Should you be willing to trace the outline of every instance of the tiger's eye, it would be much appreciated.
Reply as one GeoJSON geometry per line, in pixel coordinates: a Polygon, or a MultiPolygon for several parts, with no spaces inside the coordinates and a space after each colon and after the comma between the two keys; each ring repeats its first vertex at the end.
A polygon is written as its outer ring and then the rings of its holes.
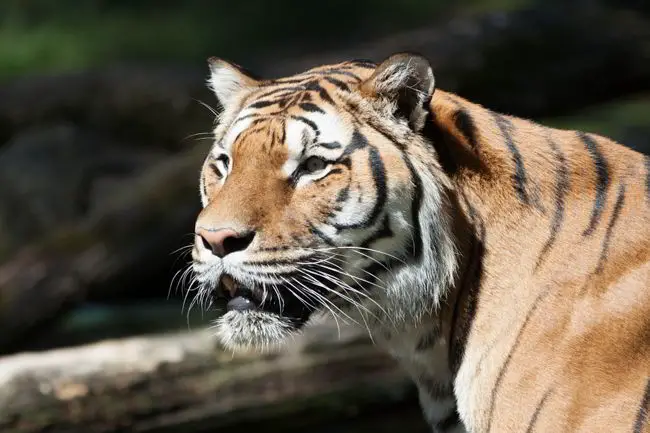
{"type": "Polygon", "coordinates": [[[304,165],[305,169],[309,172],[316,172],[322,170],[327,166],[326,161],[319,157],[313,156],[312,156],[305,161],[304,165]]]}

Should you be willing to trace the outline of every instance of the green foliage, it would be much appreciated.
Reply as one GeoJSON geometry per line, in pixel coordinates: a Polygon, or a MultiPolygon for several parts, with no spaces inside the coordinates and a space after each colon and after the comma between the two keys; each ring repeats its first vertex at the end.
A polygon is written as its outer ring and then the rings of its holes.
{"type": "Polygon", "coordinates": [[[203,62],[210,55],[247,60],[272,50],[283,52],[311,52],[393,31],[412,28],[443,19],[461,9],[476,10],[509,8],[528,3],[532,0],[466,0],[460,3],[449,0],[406,0],[399,2],[392,0],[329,0],[325,2],[311,3],[300,0],[257,0],[233,1],[186,0],[182,1],[157,0],[3,0],[0,4],[0,79],[28,73],[38,73],[98,66],[123,60],[203,62]]]}
{"type": "Polygon", "coordinates": [[[635,131],[645,135],[650,134],[650,125],[648,121],[650,110],[650,94],[620,100],[587,109],[577,114],[545,120],[543,123],[547,125],[560,128],[580,130],[599,134],[625,142],[627,137],[635,131]]]}

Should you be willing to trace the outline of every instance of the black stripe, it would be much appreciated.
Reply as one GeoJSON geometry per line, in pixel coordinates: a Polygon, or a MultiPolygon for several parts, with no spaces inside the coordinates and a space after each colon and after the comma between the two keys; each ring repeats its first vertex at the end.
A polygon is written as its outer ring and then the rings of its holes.
{"type": "Polygon", "coordinates": [[[645,160],[646,178],[646,197],[649,202],[650,200],[650,155],[645,155],[644,160],[645,160]]]}
{"type": "Polygon", "coordinates": [[[306,83],[298,89],[303,90],[319,92],[323,89],[321,85],[319,83],[318,79],[313,79],[306,83]]]}
{"type": "Polygon", "coordinates": [[[454,122],[456,127],[467,140],[469,145],[472,149],[476,150],[478,146],[477,135],[477,129],[473,120],[471,116],[467,111],[463,109],[459,109],[455,114],[454,118],[454,122]]]}
{"type": "Polygon", "coordinates": [[[247,109],[257,109],[262,108],[276,104],[279,101],[275,100],[261,100],[248,105],[247,109]]]}
{"type": "Polygon", "coordinates": [[[304,123],[314,130],[314,132],[317,137],[321,134],[320,133],[318,126],[312,121],[302,116],[297,116],[291,115],[292,119],[300,121],[304,123]]]}
{"type": "MultiPolygon", "coordinates": [[[[387,188],[386,174],[384,165],[381,156],[376,148],[370,146],[369,153],[369,163],[375,186],[375,202],[369,215],[361,221],[350,224],[331,224],[338,230],[343,230],[365,228],[374,224],[381,213],[385,205],[388,193],[387,188]]],[[[352,145],[345,149],[347,151],[352,145]]],[[[366,138],[359,134],[360,137],[366,138]]]]}
{"type": "Polygon", "coordinates": [[[458,412],[455,408],[451,414],[446,417],[435,424],[436,431],[443,432],[443,433],[448,430],[462,423],[461,422],[458,412]]]}
{"type": "Polygon", "coordinates": [[[404,161],[409,171],[414,186],[413,191],[413,195],[411,203],[411,213],[413,232],[411,238],[412,239],[411,248],[407,253],[417,261],[420,259],[423,251],[423,240],[421,235],[420,218],[420,214],[423,196],[423,190],[422,181],[420,177],[407,154],[402,150],[401,152],[403,161],[404,161]]]}
{"type": "MultiPolygon", "coordinates": [[[[256,251],[261,252],[271,252],[284,251],[289,250],[293,248],[292,246],[282,245],[276,245],[278,246],[268,247],[260,247],[256,249],[256,251]]],[[[243,262],[245,264],[249,262],[243,262]]]]}
{"type": "Polygon", "coordinates": [[[382,224],[378,230],[360,243],[360,247],[364,248],[368,248],[372,244],[378,240],[381,239],[393,237],[394,234],[390,226],[390,220],[388,215],[385,215],[384,220],[383,218],[382,224]]]}
{"type": "Polygon", "coordinates": [[[319,142],[318,145],[327,149],[337,149],[342,147],[341,143],[335,141],[333,142],[319,142]]]}
{"type": "Polygon", "coordinates": [[[486,433],[490,433],[493,420],[496,403],[497,394],[503,380],[506,372],[511,362],[513,354],[521,342],[523,333],[534,313],[540,305],[542,300],[551,292],[547,290],[539,294],[527,314],[516,336],[514,343],[509,352],[498,374],[493,388],[491,394],[488,422],[486,433]]]}
{"type": "Polygon", "coordinates": [[[554,197],[555,211],[551,224],[549,237],[542,248],[536,263],[535,270],[539,267],[555,242],[564,219],[565,207],[565,200],[569,190],[570,186],[569,172],[567,162],[564,153],[552,139],[548,138],[547,142],[552,149],[555,157],[557,166],[556,171],[556,180],[554,197]]]}
{"type": "Polygon", "coordinates": [[[339,159],[335,162],[338,164],[339,164],[343,165],[349,169],[351,169],[351,167],[352,163],[350,158],[348,157],[339,157],[339,159]]]}
{"type": "Polygon", "coordinates": [[[348,185],[337,192],[336,202],[340,203],[346,201],[349,197],[349,183],[348,185]]]}
{"type": "Polygon", "coordinates": [[[305,90],[309,91],[318,92],[322,100],[335,106],[335,103],[325,88],[322,87],[320,83],[316,80],[312,80],[305,85],[301,90],[305,90]]]}
{"type": "Polygon", "coordinates": [[[262,81],[262,77],[256,74],[236,63],[230,61],[229,64],[236,69],[242,74],[247,76],[257,81],[262,81]]]}
{"type": "Polygon", "coordinates": [[[492,113],[505,141],[505,143],[512,156],[512,159],[515,165],[515,170],[512,176],[515,189],[520,200],[526,205],[530,204],[530,199],[527,190],[527,176],[522,157],[513,139],[512,134],[514,130],[514,125],[504,116],[498,113],[492,113]]]}
{"type": "Polygon", "coordinates": [[[527,428],[525,433],[533,433],[535,425],[538,419],[542,409],[553,390],[554,389],[550,388],[543,394],[542,398],[535,409],[527,428]]]}
{"type": "Polygon", "coordinates": [[[451,370],[454,375],[458,372],[464,356],[466,343],[476,313],[483,270],[483,260],[485,252],[485,238],[486,232],[483,220],[465,198],[469,211],[470,222],[473,224],[475,233],[472,235],[467,266],[463,278],[452,316],[449,351],[449,355],[451,370]],[[462,322],[457,325],[461,312],[461,306],[465,306],[462,312],[462,322]],[[463,303],[462,293],[466,293],[466,299],[463,303]]]}
{"type": "Polygon", "coordinates": [[[310,232],[319,238],[325,243],[330,246],[336,246],[336,243],[328,236],[323,232],[314,226],[310,223],[309,222],[309,226],[310,232]]]}
{"type": "MultiPolygon", "coordinates": [[[[259,117],[264,116],[259,113],[252,113],[244,116],[239,117],[232,123],[230,127],[232,128],[234,125],[241,121],[251,118],[259,117]]],[[[262,120],[262,118],[261,118],[257,120],[262,120]]]]}
{"type": "Polygon", "coordinates": [[[299,104],[300,109],[301,109],[308,112],[314,112],[318,113],[325,114],[325,111],[323,110],[315,104],[310,102],[304,102],[299,104]]]}
{"type": "Polygon", "coordinates": [[[355,129],[352,137],[350,142],[343,152],[342,157],[347,156],[351,154],[356,150],[365,149],[369,144],[367,138],[361,133],[355,129]]]}
{"type": "Polygon", "coordinates": [[[214,174],[218,179],[222,179],[223,178],[223,174],[215,163],[211,163],[210,162],[209,167],[214,174]]]}
{"type": "Polygon", "coordinates": [[[294,92],[303,90],[303,86],[287,86],[285,87],[279,87],[268,91],[260,95],[256,96],[256,99],[260,100],[279,93],[285,93],[277,96],[286,96],[294,92]]]}
{"type": "Polygon", "coordinates": [[[353,78],[357,81],[361,81],[361,78],[357,75],[351,72],[340,69],[334,68],[332,69],[327,69],[322,71],[318,71],[318,73],[323,75],[330,74],[342,75],[347,76],[353,78]]]}
{"type": "Polygon", "coordinates": [[[322,100],[333,105],[335,105],[335,104],[334,100],[330,97],[329,93],[324,88],[319,91],[319,96],[320,96],[322,100]]]}
{"type": "Polygon", "coordinates": [[[648,378],[644,392],[640,402],[633,430],[633,433],[641,433],[647,425],[649,420],[650,402],[650,378],[648,378]]]}
{"type": "Polygon", "coordinates": [[[342,81],[332,77],[324,77],[324,79],[337,87],[342,90],[348,92],[350,91],[350,88],[348,84],[342,81]]]}
{"type": "Polygon", "coordinates": [[[579,139],[583,142],[589,153],[593,161],[595,167],[597,179],[596,190],[596,195],[590,220],[588,227],[583,231],[583,236],[588,236],[592,234],[598,224],[605,206],[607,197],[607,193],[610,181],[609,174],[609,168],[606,160],[601,152],[597,143],[590,135],[579,131],[577,134],[579,139]]]}
{"type": "Polygon", "coordinates": [[[369,161],[376,190],[376,201],[368,221],[368,224],[372,224],[377,218],[385,205],[388,193],[385,167],[379,151],[374,147],[370,147],[369,156],[369,161]]]}
{"type": "Polygon", "coordinates": [[[598,273],[602,272],[607,256],[614,227],[620,215],[620,212],[625,200],[625,184],[620,184],[618,193],[614,208],[602,243],[602,249],[595,272],[598,273]]]}

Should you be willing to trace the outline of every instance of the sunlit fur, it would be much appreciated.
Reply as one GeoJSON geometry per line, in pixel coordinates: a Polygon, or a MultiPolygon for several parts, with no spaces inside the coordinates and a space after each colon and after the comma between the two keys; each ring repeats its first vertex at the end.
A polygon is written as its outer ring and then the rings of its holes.
{"type": "Polygon", "coordinates": [[[290,340],[309,319],[322,314],[366,328],[373,339],[395,357],[416,383],[425,418],[434,432],[584,432],[611,431],[648,432],[647,413],[650,396],[650,159],[601,136],[547,128],[526,120],[500,114],[436,88],[429,61],[417,55],[397,54],[376,65],[362,60],[324,66],[287,78],[260,80],[225,60],[212,59],[209,83],[222,107],[213,135],[215,143],[200,173],[202,211],[196,221],[197,232],[228,228],[240,233],[255,233],[251,243],[218,258],[197,235],[193,248],[193,279],[190,291],[201,306],[208,307],[224,274],[246,288],[259,307],[254,311],[229,311],[213,324],[221,343],[233,350],[270,350],[290,340]]]}
{"type": "MultiPolygon", "coordinates": [[[[274,297],[274,284],[280,284],[280,279],[256,280],[240,263],[257,256],[270,261],[304,255],[321,262],[320,270],[337,271],[341,276],[327,276],[341,294],[325,301],[312,294],[302,294],[303,298],[331,311],[337,320],[360,323],[372,330],[382,326],[397,327],[414,327],[423,315],[435,311],[455,275],[456,259],[449,223],[443,178],[433,156],[417,149],[408,154],[413,168],[421,174],[421,204],[419,209],[422,257],[414,261],[407,254],[413,235],[411,210],[414,189],[407,175],[399,174],[409,169],[395,148],[396,142],[405,146],[421,142],[421,148],[426,147],[426,139],[418,135],[401,119],[390,117],[391,104],[373,102],[355,92],[343,92],[320,76],[319,83],[338,104],[322,108],[326,113],[301,112],[299,106],[289,107],[288,112],[297,113],[317,125],[320,141],[341,142],[340,154],[356,133],[362,135],[386,162],[384,168],[387,181],[387,198],[375,223],[370,226],[337,231],[318,215],[302,214],[302,221],[294,217],[307,202],[299,202],[294,209],[288,204],[274,229],[283,231],[295,229],[294,235],[304,234],[304,238],[278,253],[256,254],[251,247],[244,253],[235,253],[219,260],[197,246],[195,268],[202,290],[211,290],[223,271],[246,284],[267,284],[266,290],[274,297]],[[362,246],[363,241],[380,229],[385,219],[390,223],[392,235],[380,238],[373,244],[362,246]],[[325,242],[304,229],[307,220],[331,241],[325,242]],[[382,130],[391,124],[390,140],[369,126],[375,124],[382,130]],[[371,276],[367,268],[374,263],[382,264],[371,276]],[[382,268],[392,266],[391,261],[401,264],[389,273],[382,268]],[[351,114],[344,106],[356,106],[360,109],[351,114]]],[[[251,129],[251,115],[268,119],[257,124],[262,136],[246,143],[255,154],[245,158],[266,158],[263,151],[268,134],[279,133],[272,123],[284,117],[282,127],[286,141],[278,152],[284,158],[272,174],[259,173],[259,176],[284,176],[298,163],[292,163],[292,155],[303,151],[302,136],[312,132],[304,123],[286,118],[289,114],[267,116],[273,108],[249,109],[261,96],[282,86],[295,90],[296,84],[271,83],[251,92],[242,85],[233,85],[229,80],[239,72],[229,68],[211,77],[210,84],[218,95],[230,95],[214,131],[215,141],[212,157],[225,153],[231,158],[231,168],[241,162],[231,155],[236,137],[251,129]],[[246,90],[231,93],[232,88],[246,90]]],[[[228,312],[217,321],[215,328],[223,344],[234,349],[253,347],[268,348],[280,343],[292,332],[299,332],[281,317],[259,312],[251,313],[228,312]]],[[[374,206],[376,192],[367,166],[368,152],[363,149],[350,154],[352,166],[360,165],[359,173],[349,170],[355,184],[330,222],[350,225],[374,206]]],[[[211,216],[210,198],[206,184],[212,180],[209,174],[201,177],[202,201],[206,209],[197,223],[229,225],[250,224],[231,211],[224,221],[211,216]]],[[[347,70],[368,78],[374,69],[348,64],[347,70]]],[[[358,85],[359,79],[333,73],[335,78],[351,87],[358,85]]],[[[388,85],[401,86],[405,80],[388,74],[385,79],[394,81],[388,85]]],[[[309,187],[310,179],[297,184],[290,194],[309,187]]],[[[304,278],[312,280],[323,280],[317,268],[304,278]]],[[[297,294],[304,289],[299,281],[291,281],[297,294]]],[[[338,193],[345,184],[338,179],[340,185],[333,190],[338,193]]],[[[313,76],[308,72],[302,76],[307,81],[313,76]]],[[[265,233],[273,229],[261,224],[265,233]]],[[[226,175],[218,184],[227,182],[226,175]]],[[[261,196],[265,191],[252,192],[261,196]]]]}

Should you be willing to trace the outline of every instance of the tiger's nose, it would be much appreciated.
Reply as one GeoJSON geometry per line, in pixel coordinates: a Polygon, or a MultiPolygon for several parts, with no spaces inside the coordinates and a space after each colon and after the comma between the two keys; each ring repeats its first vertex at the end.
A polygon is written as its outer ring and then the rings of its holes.
{"type": "Polygon", "coordinates": [[[245,250],[251,243],[256,233],[252,231],[243,233],[227,228],[215,230],[211,230],[200,228],[195,232],[204,247],[212,252],[216,256],[222,258],[231,253],[245,250]]]}

